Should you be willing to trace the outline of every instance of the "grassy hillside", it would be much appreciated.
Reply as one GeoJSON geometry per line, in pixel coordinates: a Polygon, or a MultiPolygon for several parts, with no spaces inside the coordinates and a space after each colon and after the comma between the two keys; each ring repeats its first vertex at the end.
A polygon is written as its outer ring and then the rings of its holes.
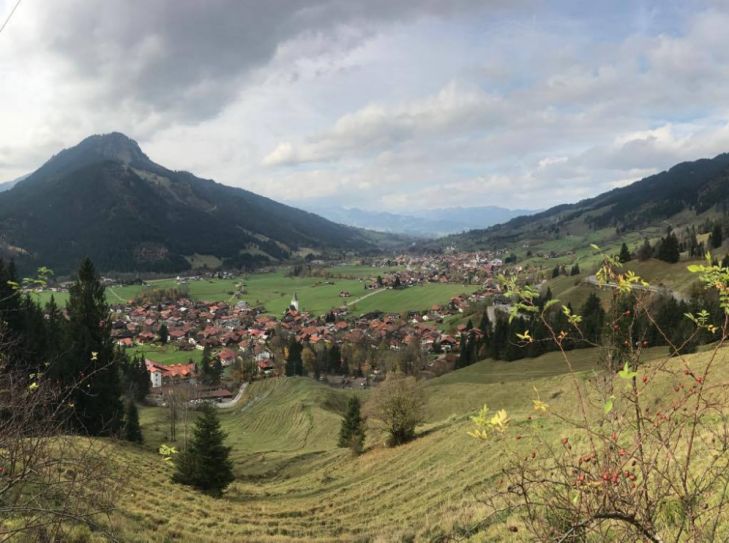
{"type": "MultiPolygon", "coordinates": [[[[146,442],[142,449],[119,445],[118,458],[139,475],[132,478],[111,522],[126,542],[158,541],[205,542],[224,540],[273,542],[322,541],[432,541],[445,532],[472,527],[486,513],[478,500],[498,472],[503,458],[499,443],[478,443],[466,434],[471,427],[468,419],[485,401],[494,408],[506,408],[515,421],[515,434],[531,412],[533,386],[560,413],[571,414],[576,407],[560,356],[552,352],[540,358],[509,363],[485,361],[426,383],[427,419],[414,442],[391,450],[381,446],[381,436],[370,430],[365,454],[356,458],[334,445],[345,400],[353,393],[366,398],[367,392],[334,390],[303,377],[253,383],[238,406],[221,412],[222,424],[230,436],[237,480],[223,499],[215,500],[169,482],[171,470],[155,452],[159,444],[167,441],[167,425],[163,408],[143,409],[142,422],[146,442]]],[[[501,524],[463,538],[467,541],[527,541],[501,524]]],[[[590,379],[595,352],[585,350],[574,353],[575,365],[590,379]]],[[[548,442],[560,440],[561,426],[552,418],[539,423],[541,434],[548,442]]],[[[651,350],[648,358],[665,357],[665,348],[651,350]]],[[[691,355],[691,364],[700,364],[706,354],[691,355]]]]}

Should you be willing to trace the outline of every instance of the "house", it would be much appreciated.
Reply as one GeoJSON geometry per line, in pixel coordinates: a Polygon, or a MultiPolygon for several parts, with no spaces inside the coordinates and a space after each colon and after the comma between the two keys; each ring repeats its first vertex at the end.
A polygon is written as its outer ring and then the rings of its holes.
{"type": "Polygon", "coordinates": [[[194,377],[195,371],[195,366],[193,363],[187,364],[178,364],[166,365],[160,364],[148,359],[145,359],[146,368],[150,376],[150,380],[153,388],[160,388],[165,385],[191,381],[194,377]]]}
{"type": "Polygon", "coordinates": [[[231,349],[225,348],[220,352],[219,356],[222,366],[225,367],[232,365],[235,362],[236,356],[235,352],[231,349]]]}

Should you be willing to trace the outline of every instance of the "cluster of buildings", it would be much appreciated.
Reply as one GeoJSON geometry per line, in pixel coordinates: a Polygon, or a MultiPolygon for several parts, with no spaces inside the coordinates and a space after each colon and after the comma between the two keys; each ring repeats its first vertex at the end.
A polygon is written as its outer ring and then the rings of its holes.
{"type": "MultiPolygon", "coordinates": [[[[365,281],[372,288],[406,288],[428,282],[458,282],[481,285],[473,294],[456,296],[443,305],[434,305],[426,311],[391,314],[377,312],[359,316],[351,314],[346,305],[333,309],[325,315],[315,316],[300,310],[298,298],[295,293],[286,312],[280,316],[269,315],[262,307],[250,307],[244,300],[233,303],[195,301],[185,297],[160,303],[115,305],[112,334],[119,346],[128,347],[161,342],[160,330],[165,329],[167,343],[181,351],[203,350],[207,348],[223,367],[233,365],[240,356],[253,357],[259,376],[280,375],[284,361],[277,359],[271,342],[277,335],[294,336],[299,343],[316,346],[322,342],[325,346],[354,344],[396,351],[415,344],[426,354],[444,356],[458,351],[462,329],[448,335],[440,325],[450,317],[464,312],[468,306],[499,294],[499,289],[492,278],[503,264],[501,258],[475,253],[456,253],[430,256],[401,256],[383,263],[383,274],[365,281]]],[[[147,366],[153,388],[160,388],[166,383],[194,380],[196,369],[193,364],[161,365],[148,359],[147,366]]],[[[339,297],[346,298],[351,294],[342,290],[339,297]]]]}

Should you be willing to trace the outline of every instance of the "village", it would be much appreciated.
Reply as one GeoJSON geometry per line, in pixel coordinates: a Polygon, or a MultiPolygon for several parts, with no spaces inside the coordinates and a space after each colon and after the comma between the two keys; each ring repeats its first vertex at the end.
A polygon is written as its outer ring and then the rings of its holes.
{"type": "MultiPolygon", "coordinates": [[[[287,309],[280,315],[273,314],[262,305],[252,305],[243,299],[227,301],[201,301],[176,292],[165,299],[157,297],[153,301],[143,298],[124,304],[113,304],[112,335],[118,346],[132,353],[145,352],[145,363],[152,387],[152,396],[160,397],[167,387],[195,383],[200,370],[194,360],[204,351],[210,363],[219,364],[226,377],[223,381],[228,387],[196,387],[196,397],[224,401],[233,396],[241,381],[285,375],[289,341],[293,340],[316,353],[335,352],[339,360],[321,365],[309,373],[334,386],[372,386],[384,372],[384,365],[406,350],[418,359],[418,371],[424,376],[441,374],[453,369],[463,333],[482,334],[477,328],[467,329],[467,323],[457,321],[474,306],[497,303],[500,290],[494,276],[502,269],[503,261],[491,254],[452,253],[430,256],[402,256],[370,263],[384,272],[361,280],[365,290],[402,289],[415,288],[426,283],[458,282],[478,286],[474,292],[458,295],[426,309],[415,311],[404,307],[398,312],[376,311],[358,315],[346,301],[352,294],[346,290],[340,291],[341,304],[320,315],[312,314],[302,307],[297,293],[293,292],[287,309]],[[189,352],[189,361],[182,363],[161,363],[155,360],[154,351],[146,349],[160,344],[179,353],[183,360],[189,352]]],[[[178,283],[184,285],[190,278],[178,278],[178,283]]]]}

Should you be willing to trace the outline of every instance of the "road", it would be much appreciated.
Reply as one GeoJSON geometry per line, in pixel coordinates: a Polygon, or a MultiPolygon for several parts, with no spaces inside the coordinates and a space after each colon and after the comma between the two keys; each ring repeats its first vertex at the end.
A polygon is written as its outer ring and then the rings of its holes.
{"type": "Polygon", "coordinates": [[[388,289],[382,288],[369,293],[353,301],[347,303],[346,306],[348,307],[356,304],[361,301],[366,299],[376,294],[384,291],[388,289]]]}
{"type": "MultiPolygon", "coordinates": [[[[688,298],[684,294],[666,287],[652,285],[646,286],[639,284],[632,284],[631,289],[639,291],[645,291],[654,293],[670,295],[675,299],[679,301],[688,301],[688,298]]],[[[598,287],[618,288],[618,284],[613,282],[604,283],[598,281],[595,275],[590,275],[582,281],[586,283],[598,287]]]]}
{"type": "Polygon", "coordinates": [[[220,402],[215,404],[219,408],[227,408],[235,406],[239,402],[243,395],[248,385],[248,382],[242,384],[236,396],[232,400],[220,402]]]}

